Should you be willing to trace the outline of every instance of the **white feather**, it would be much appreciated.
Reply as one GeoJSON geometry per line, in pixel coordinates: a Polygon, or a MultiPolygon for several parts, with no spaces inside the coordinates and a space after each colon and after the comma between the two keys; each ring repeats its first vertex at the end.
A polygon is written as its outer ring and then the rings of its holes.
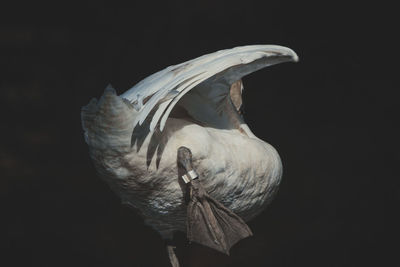
{"type": "Polygon", "coordinates": [[[169,115],[173,108],[182,97],[193,88],[204,82],[209,82],[209,87],[213,89],[213,83],[217,84],[223,82],[227,91],[231,84],[246,75],[267,66],[287,61],[297,61],[298,57],[294,51],[285,47],[273,45],[254,45],[250,46],[237,47],[232,49],[218,51],[174,66],[169,67],[148,77],[121,95],[121,97],[128,99],[131,103],[138,102],[139,113],[134,122],[134,128],[139,122],[140,126],[147,118],[153,109],[158,108],[151,119],[150,130],[153,131],[161,117],[160,128],[162,130],[169,115]],[[149,100],[142,106],[142,99],[151,96],[149,100]],[[171,91],[175,92],[173,97],[167,97],[171,91]],[[266,59],[259,62],[260,59],[266,59]]]}

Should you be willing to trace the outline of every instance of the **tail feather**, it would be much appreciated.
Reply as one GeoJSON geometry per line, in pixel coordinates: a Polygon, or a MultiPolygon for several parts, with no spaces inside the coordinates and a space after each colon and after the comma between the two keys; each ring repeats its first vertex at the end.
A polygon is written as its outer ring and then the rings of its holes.
{"type": "Polygon", "coordinates": [[[93,99],[87,105],[82,108],[81,112],[82,126],[84,130],[85,140],[91,148],[100,149],[125,150],[130,149],[131,139],[133,128],[133,122],[138,113],[130,102],[117,95],[114,89],[110,86],[108,86],[99,100],[93,99]]]}

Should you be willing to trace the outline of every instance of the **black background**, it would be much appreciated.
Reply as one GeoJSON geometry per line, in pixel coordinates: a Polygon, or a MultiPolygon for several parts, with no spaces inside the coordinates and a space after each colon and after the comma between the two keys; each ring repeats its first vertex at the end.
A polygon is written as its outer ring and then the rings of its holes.
{"type": "Polygon", "coordinates": [[[28,3],[16,2],[11,6],[1,8],[0,47],[1,64],[0,85],[1,140],[0,155],[0,189],[2,232],[0,266],[170,266],[161,238],[134,213],[121,205],[118,199],[96,175],[83,138],[80,121],[80,108],[93,97],[99,97],[107,84],[111,82],[120,94],[145,77],[169,65],[176,64],[216,50],[251,44],[277,44],[290,47],[298,53],[301,62],[294,64],[283,64],[259,71],[244,78],[245,119],[255,134],[273,145],[280,153],[284,166],[284,175],[279,193],[269,208],[249,224],[255,236],[242,241],[233,248],[229,257],[194,244],[188,245],[183,235],[177,235],[178,255],[185,266],[394,266],[399,248],[395,233],[399,193],[397,169],[400,157],[398,147],[399,129],[398,108],[398,47],[395,41],[398,31],[395,9],[382,3],[342,5],[335,1],[306,4],[303,0],[293,4],[285,1],[232,1],[226,2],[204,1],[146,1],[121,4],[95,1],[41,3],[34,1],[28,3]]]}

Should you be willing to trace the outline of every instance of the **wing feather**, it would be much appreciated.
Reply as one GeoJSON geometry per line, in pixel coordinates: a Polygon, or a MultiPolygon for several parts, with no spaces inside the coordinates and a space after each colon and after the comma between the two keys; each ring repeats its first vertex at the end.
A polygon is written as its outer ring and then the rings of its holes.
{"type": "Polygon", "coordinates": [[[150,125],[150,129],[152,132],[160,120],[160,131],[164,128],[167,119],[173,108],[177,103],[187,92],[203,83],[207,83],[211,88],[217,84],[226,86],[219,90],[229,90],[230,85],[246,75],[265,67],[279,63],[289,61],[297,61],[298,57],[294,51],[285,47],[273,45],[253,45],[251,46],[244,46],[231,49],[218,51],[174,66],[169,67],[148,77],[121,95],[132,103],[136,101],[140,103],[147,97],[151,96],[149,100],[140,108],[138,116],[134,119],[134,128],[137,124],[141,125],[147,118],[149,114],[153,114],[150,125]],[[154,113],[150,111],[157,109],[154,113]],[[174,92],[171,97],[171,91],[174,92]]]}

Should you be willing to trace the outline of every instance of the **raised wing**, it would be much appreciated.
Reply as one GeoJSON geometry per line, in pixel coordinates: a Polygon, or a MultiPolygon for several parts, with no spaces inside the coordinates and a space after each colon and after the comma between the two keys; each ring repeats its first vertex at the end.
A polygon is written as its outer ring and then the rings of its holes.
{"type": "Polygon", "coordinates": [[[253,45],[249,46],[244,46],[231,49],[218,51],[177,65],[171,66],[146,78],[120,96],[131,102],[138,113],[134,121],[134,128],[137,124],[141,125],[151,113],[150,131],[153,131],[157,124],[161,125],[159,130],[163,130],[167,119],[173,108],[183,96],[193,89],[197,89],[197,96],[185,100],[193,107],[191,111],[194,116],[196,112],[200,119],[211,119],[213,114],[212,109],[217,109],[216,104],[221,102],[229,93],[230,86],[244,76],[265,67],[279,63],[291,61],[297,62],[298,58],[294,51],[285,47],[273,45],[253,45]]]}

